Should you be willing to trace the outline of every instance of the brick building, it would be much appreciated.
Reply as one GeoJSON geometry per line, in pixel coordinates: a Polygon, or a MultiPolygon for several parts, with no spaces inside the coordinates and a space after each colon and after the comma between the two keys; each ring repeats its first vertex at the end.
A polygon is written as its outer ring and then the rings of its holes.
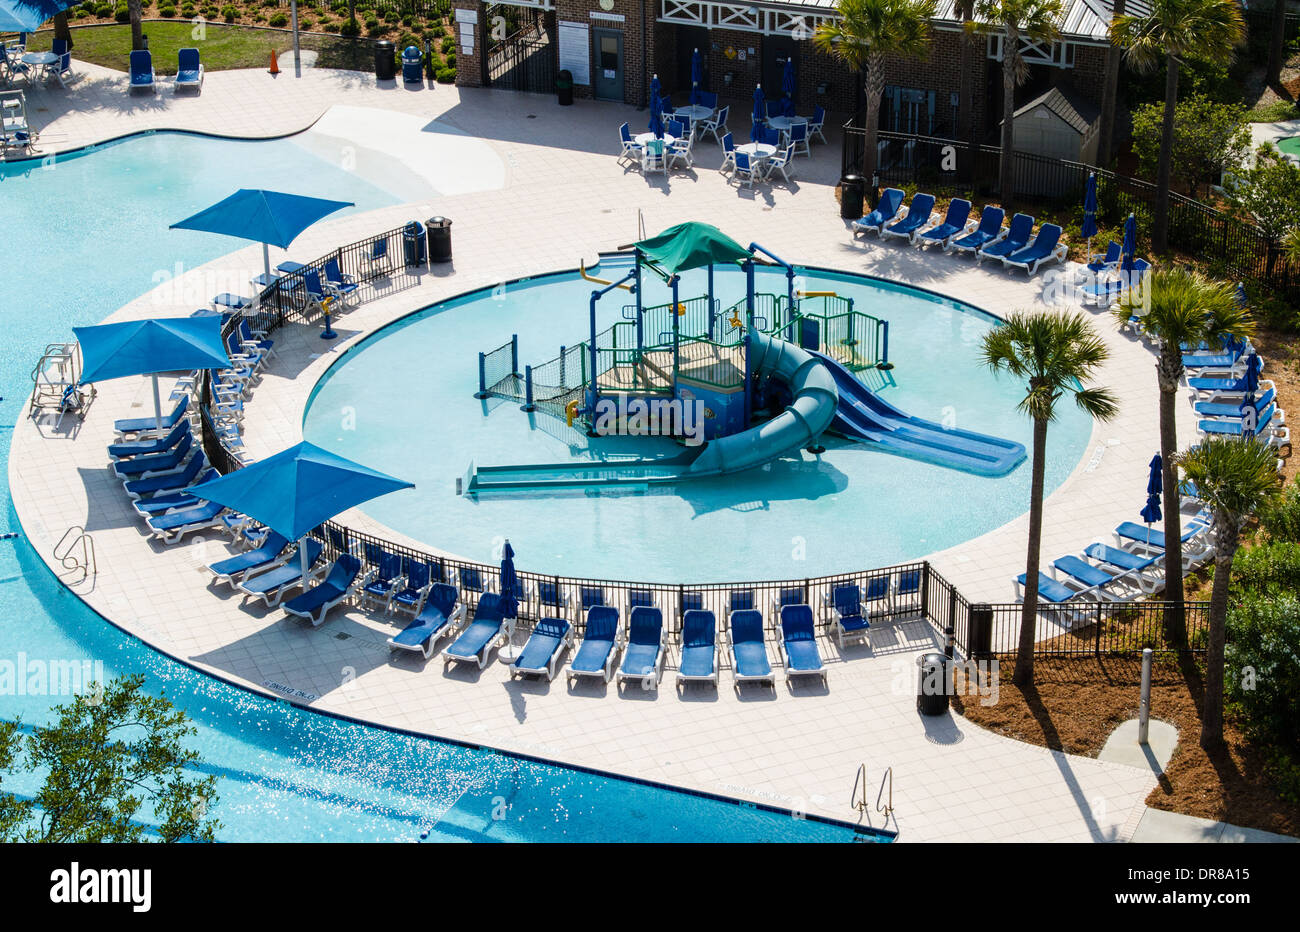
{"type": "MultiPolygon", "coordinates": [[[[705,86],[738,105],[732,128],[743,125],[756,84],[772,95],[780,94],[783,62],[793,56],[798,78],[797,109],[806,114],[818,103],[836,115],[857,112],[862,106],[862,80],[835,59],[816,50],[810,40],[815,25],[834,16],[834,0],[512,0],[490,4],[475,0],[453,0],[458,43],[458,84],[551,93],[559,69],[573,73],[575,96],[645,105],[650,77],[657,74],[664,90],[680,101],[689,90],[690,59],[694,48],[705,54],[705,86]]],[[[962,27],[955,14],[953,0],[940,0],[929,55],[924,59],[891,59],[886,70],[887,87],[881,113],[881,128],[925,135],[952,136],[958,123],[962,27]]],[[[1111,0],[1067,0],[1058,41],[1048,45],[1023,43],[1031,77],[1017,92],[1018,107],[1063,84],[1099,106],[1111,0]]],[[[1001,114],[1001,38],[981,37],[973,106],[975,124],[983,134],[995,133],[1001,114]]],[[[1144,12],[1143,0],[1129,0],[1129,12],[1144,12]]]]}

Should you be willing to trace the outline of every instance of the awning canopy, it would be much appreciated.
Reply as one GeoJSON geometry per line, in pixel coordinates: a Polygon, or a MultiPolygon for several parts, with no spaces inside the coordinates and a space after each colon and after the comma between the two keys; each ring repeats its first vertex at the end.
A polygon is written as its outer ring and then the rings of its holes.
{"type": "Polygon", "coordinates": [[[717,227],[699,222],[689,221],[668,228],[656,235],[635,244],[643,254],[670,275],[697,268],[731,262],[740,262],[752,257],[749,250],[720,231],[717,227]]]}

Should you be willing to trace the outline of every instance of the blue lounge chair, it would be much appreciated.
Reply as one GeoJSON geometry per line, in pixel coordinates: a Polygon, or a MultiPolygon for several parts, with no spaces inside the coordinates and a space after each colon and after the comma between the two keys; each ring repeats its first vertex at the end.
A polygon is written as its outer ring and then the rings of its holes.
{"type": "Polygon", "coordinates": [[[486,667],[493,649],[504,644],[509,636],[500,604],[501,596],[495,593],[485,593],[480,596],[474,615],[474,621],[466,627],[452,644],[443,651],[444,670],[454,662],[474,662],[480,670],[486,667]]]}
{"type": "Polygon", "coordinates": [[[832,631],[841,650],[849,643],[860,641],[869,641],[869,616],[861,606],[860,588],[855,584],[835,586],[831,594],[831,608],[834,619],[832,631]]]}
{"type": "Polygon", "coordinates": [[[220,518],[225,511],[225,506],[214,502],[204,501],[194,506],[160,515],[149,517],[146,521],[152,535],[166,543],[175,543],[191,532],[215,527],[221,524],[220,518]]]}
{"type": "Polygon", "coordinates": [[[380,275],[389,269],[388,241],[386,237],[373,240],[370,250],[362,258],[372,270],[378,266],[381,270],[380,275]]]}
{"type": "Polygon", "coordinates": [[[1060,243],[1061,227],[1052,223],[1043,223],[1032,243],[1021,249],[1011,253],[1002,259],[1004,267],[1008,269],[1023,268],[1031,278],[1045,262],[1064,262],[1069,249],[1064,243],[1060,243]]]}
{"type": "Polygon", "coordinates": [[[532,675],[545,676],[548,681],[554,680],[564,648],[573,644],[573,627],[567,620],[547,617],[539,620],[530,635],[522,651],[510,666],[511,680],[517,676],[532,675]]]}
{"type": "Polygon", "coordinates": [[[737,689],[744,683],[766,683],[775,687],[775,681],[765,644],[762,613],[756,610],[742,610],[731,613],[728,632],[728,648],[732,666],[734,684],[737,689]]]}
{"type": "Polygon", "coordinates": [[[1098,563],[1114,567],[1145,592],[1151,593],[1163,588],[1163,553],[1152,555],[1139,555],[1123,549],[1096,542],[1085,548],[1085,555],[1098,563]]]}
{"type": "Polygon", "coordinates": [[[772,614],[779,616],[782,608],[788,605],[800,604],[807,601],[805,589],[801,586],[780,589],[771,607],[772,614]]]}
{"type": "Polygon", "coordinates": [[[609,606],[595,606],[588,610],[583,640],[568,667],[568,680],[571,685],[578,677],[599,677],[607,684],[612,677],[619,644],[619,615],[617,609],[609,606]]]}
{"type": "Polygon", "coordinates": [[[718,677],[718,653],[716,617],[713,612],[704,610],[690,610],[683,615],[683,623],[681,654],[676,681],[678,686],[691,682],[702,682],[716,685],[718,677]]]}
{"type": "Polygon", "coordinates": [[[435,583],[431,589],[419,613],[402,631],[387,640],[392,648],[419,652],[428,660],[435,651],[438,640],[444,636],[454,634],[466,616],[466,607],[459,599],[459,592],[454,586],[444,583],[435,583]]]}
{"type": "Polygon", "coordinates": [[[1002,238],[1007,233],[1003,224],[1005,213],[1001,207],[985,206],[982,212],[980,222],[974,231],[950,239],[946,247],[949,252],[966,253],[974,253],[984,247],[1002,238]]]}
{"type": "Polygon", "coordinates": [[[282,562],[287,556],[285,552],[291,541],[276,532],[272,531],[258,548],[246,551],[209,565],[208,569],[213,575],[215,584],[230,583],[233,587],[236,577],[253,574],[282,562]]]}
{"type": "Polygon", "coordinates": [[[124,482],[124,488],[131,499],[138,500],[145,496],[175,491],[190,487],[207,465],[204,453],[200,450],[188,461],[183,469],[177,472],[154,475],[147,478],[131,479],[124,482]]]}
{"type": "MultiPolygon", "coordinates": [[[[1253,432],[1255,438],[1272,446],[1280,446],[1289,442],[1289,429],[1283,425],[1284,414],[1273,401],[1256,416],[1253,432]]],[[[1244,416],[1233,419],[1214,419],[1200,420],[1197,425],[1198,434],[1205,436],[1215,435],[1240,437],[1245,435],[1247,425],[1244,416]]]]}
{"type": "Polygon", "coordinates": [[[1092,273],[1099,274],[1116,268],[1120,263],[1122,255],[1122,245],[1114,241],[1110,241],[1104,256],[1092,255],[1086,267],[1092,273]]]}
{"type": "MultiPolygon", "coordinates": [[[[1243,402],[1217,402],[1206,401],[1194,403],[1194,410],[1199,414],[1207,418],[1243,418],[1250,407],[1243,402]]],[[[1260,394],[1253,405],[1258,422],[1259,415],[1276,399],[1276,387],[1270,387],[1260,394]]]]}
{"type": "Polygon", "coordinates": [[[699,591],[684,591],[681,595],[681,611],[684,613],[691,610],[702,610],[704,601],[703,593],[699,591]]]}
{"type": "Polygon", "coordinates": [[[965,231],[969,217],[971,205],[969,201],[961,198],[954,198],[949,203],[944,220],[939,224],[921,234],[916,242],[923,248],[932,244],[938,244],[947,250],[953,238],[965,231]]]}
{"type": "Polygon", "coordinates": [[[868,608],[882,602],[889,604],[890,600],[890,577],[886,575],[868,578],[865,592],[861,598],[861,604],[868,608]]]}
{"type": "MultiPolygon", "coordinates": [[[[193,507],[205,501],[194,496],[190,490],[193,486],[183,489],[167,492],[144,499],[133,499],[132,504],[137,514],[147,518],[156,515],[161,515],[175,510],[193,507]]],[[[220,474],[217,470],[210,468],[193,484],[199,484],[219,478],[220,474]]]]}
{"type": "Polygon", "coordinates": [[[1137,259],[1126,269],[1121,272],[1118,278],[1086,284],[1079,287],[1080,295],[1084,304],[1108,305],[1119,299],[1129,289],[1139,286],[1150,268],[1150,264],[1146,260],[1137,259]]]}
{"type": "Polygon", "coordinates": [[[323,268],[325,279],[324,285],[329,292],[336,296],[342,305],[350,305],[355,304],[356,296],[359,286],[353,277],[341,271],[337,258],[332,257],[326,261],[323,268]]]}
{"type": "Polygon", "coordinates": [[[237,328],[242,345],[262,353],[267,357],[276,357],[273,349],[275,341],[266,337],[266,331],[254,331],[247,317],[240,317],[237,328]]]}
{"type": "Polygon", "coordinates": [[[408,561],[403,587],[392,593],[388,603],[390,607],[407,610],[417,615],[432,586],[431,569],[427,563],[413,559],[408,561]]]}
{"type": "Polygon", "coordinates": [[[784,606],[780,613],[782,637],[779,645],[787,683],[795,676],[818,676],[826,684],[827,672],[817,646],[812,608],[805,603],[784,606]]]}
{"type": "Polygon", "coordinates": [[[367,559],[376,565],[368,570],[361,584],[363,606],[369,611],[381,603],[385,611],[391,609],[392,601],[395,594],[404,587],[405,578],[402,574],[402,558],[398,555],[379,550],[367,554],[367,559]]]}
{"type": "MultiPolygon", "coordinates": [[[[1155,528],[1133,522],[1124,522],[1114,530],[1118,545],[1148,555],[1163,555],[1166,549],[1166,540],[1163,532],[1155,528]]],[[[1209,539],[1209,524],[1203,513],[1198,515],[1185,526],[1181,535],[1184,570],[1212,555],[1213,547],[1209,539]]]]}
{"type": "MultiPolygon", "coordinates": [[[[1248,392],[1248,376],[1244,375],[1238,378],[1206,377],[1194,377],[1187,380],[1190,389],[1195,396],[1205,396],[1205,400],[1214,401],[1224,397],[1244,397],[1248,392]]],[[[1276,387],[1272,380],[1259,380],[1255,388],[1255,392],[1276,387]]]]}
{"type": "Polygon", "coordinates": [[[289,557],[279,564],[256,574],[248,574],[236,585],[236,589],[248,596],[262,600],[268,607],[276,607],[287,594],[304,584],[302,569],[302,553],[306,554],[309,575],[324,551],[324,546],[309,536],[296,547],[289,557]]]}
{"type": "Polygon", "coordinates": [[[919,235],[930,221],[935,202],[934,195],[919,193],[914,195],[903,218],[882,228],[880,237],[892,237],[905,238],[910,244],[915,244],[919,235]]]}
{"type": "Polygon", "coordinates": [[[924,583],[924,571],[918,568],[901,572],[894,587],[894,596],[895,604],[905,597],[913,597],[919,601],[921,590],[924,583]]]}
{"type": "Polygon", "coordinates": [[[200,60],[200,54],[198,48],[181,48],[178,53],[178,69],[174,81],[174,93],[184,87],[188,87],[201,90],[204,77],[204,68],[200,60]]]}
{"type": "Polygon", "coordinates": [[[144,88],[156,93],[156,88],[151,56],[149,50],[133,50],[129,57],[129,90],[133,91],[144,88]]]}
{"type": "Polygon", "coordinates": [[[641,606],[632,610],[630,616],[628,638],[616,676],[619,685],[629,681],[639,682],[643,690],[656,689],[662,673],[665,651],[665,635],[661,611],[657,608],[641,606]]]}
{"type": "Polygon", "coordinates": [[[112,463],[113,471],[122,479],[144,478],[176,472],[182,469],[193,449],[193,439],[191,434],[185,433],[177,444],[166,452],[147,456],[141,456],[126,460],[119,460],[112,463]]]}
{"type": "Polygon", "coordinates": [[[977,264],[982,264],[985,258],[1000,260],[1005,257],[1024,248],[1031,237],[1034,221],[1034,217],[1018,212],[1012,219],[1007,232],[1002,238],[980,248],[976,253],[977,264]]]}
{"type": "Polygon", "coordinates": [[[1184,352],[1183,357],[1183,364],[1186,369],[1219,369],[1230,370],[1236,367],[1250,348],[1249,340],[1232,341],[1226,340],[1222,351],[1213,353],[1207,352],[1184,352]]]}
{"type": "Polygon", "coordinates": [[[107,451],[111,459],[116,460],[128,459],[137,456],[168,452],[176,446],[184,435],[190,433],[190,426],[188,420],[180,420],[167,434],[155,438],[121,442],[109,445],[107,451]]]}
{"type": "Polygon", "coordinates": [[[858,220],[852,222],[851,229],[856,237],[857,233],[875,232],[879,237],[885,224],[896,218],[906,193],[896,188],[887,188],[882,194],[876,208],[858,220]]]}
{"type": "Polygon", "coordinates": [[[485,580],[482,573],[477,567],[466,566],[459,569],[458,576],[460,588],[466,592],[475,592],[480,593],[491,592],[493,588],[493,581],[485,580]]]}
{"type": "Polygon", "coordinates": [[[339,556],[328,572],[324,580],[283,605],[286,614],[307,618],[317,628],[324,620],[330,609],[346,599],[361,568],[361,562],[354,556],[346,553],[339,556]]]}
{"type": "Polygon", "coordinates": [[[585,611],[595,606],[607,605],[606,595],[604,589],[599,587],[579,587],[578,596],[580,609],[585,611]]]}
{"type": "Polygon", "coordinates": [[[166,432],[174,428],[187,414],[190,396],[186,394],[181,396],[171,411],[163,416],[161,421],[154,417],[127,419],[122,419],[115,421],[114,428],[119,439],[125,439],[129,435],[166,432]]]}
{"type": "Polygon", "coordinates": [[[633,589],[628,591],[628,605],[629,609],[641,606],[648,606],[652,607],[656,605],[654,591],[646,589],[633,589]]]}
{"type": "MultiPolygon", "coordinates": [[[[1070,588],[1059,581],[1040,571],[1038,578],[1038,591],[1037,595],[1039,600],[1055,604],[1060,604],[1068,602],[1082,595],[1080,591],[1070,588]]],[[[1023,573],[1015,579],[1016,589],[1016,602],[1023,602],[1025,597],[1024,588],[1026,583],[1027,575],[1023,573]]]]}
{"type": "Polygon", "coordinates": [[[1074,555],[1068,555],[1055,560],[1052,565],[1054,573],[1062,573],[1089,592],[1101,599],[1112,600],[1122,600],[1122,595],[1107,587],[1118,586],[1123,582],[1124,574],[1111,573],[1087,562],[1074,555]]]}

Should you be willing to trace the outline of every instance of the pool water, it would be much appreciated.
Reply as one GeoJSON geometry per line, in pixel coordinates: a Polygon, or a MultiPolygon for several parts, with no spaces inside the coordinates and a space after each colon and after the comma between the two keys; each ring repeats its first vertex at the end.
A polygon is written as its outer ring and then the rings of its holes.
{"type": "MultiPolygon", "coordinates": [[[[362,510],[398,531],[467,559],[494,562],[502,539],[509,537],[521,567],[536,572],[665,583],[797,578],[873,568],[917,559],[994,529],[1024,513],[1029,498],[1030,462],[999,478],[986,478],[885,453],[871,445],[829,438],[820,457],[804,452],[743,473],[657,487],[644,494],[580,492],[458,496],[455,486],[471,465],[583,462],[609,453],[655,456],[681,450],[666,438],[589,438],[545,413],[524,414],[515,402],[477,400],[477,355],[518,336],[520,366],[545,362],[586,337],[591,283],[565,272],[484,290],[430,308],[392,324],[343,356],[316,388],[303,424],[306,439],[414,483],[416,487],[367,503],[362,510]]],[[[1031,422],[1016,408],[1025,386],[990,372],[980,361],[981,341],[997,320],[972,307],[923,291],[859,276],[804,269],[796,284],[801,291],[835,291],[854,299],[856,309],[888,321],[893,384],[880,389],[885,398],[911,415],[1032,445],[1031,422]]],[[[1049,434],[1046,488],[1049,495],[1071,472],[1086,450],[1092,422],[1073,406],[1064,405],[1049,434]]],[[[725,307],[745,295],[742,272],[715,272],[715,291],[725,307]]],[[[598,331],[618,320],[625,295],[617,291],[598,307],[598,331]]],[[[785,293],[784,272],[759,270],[757,292],[785,293]]],[[[680,298],[704,294],[706,272],[685,274],[680,298]]],[[[626,270],[626,260],[606,259],[598,276],[613,281],[626,270]]],[[[659,282],[647,285],[646,306],[671,300],[659,282]]]]}
{"type": "Polygon", "coordinates": [[[1278,139],[1277,144],[1280,151],[1295,158],[1300,158],[1300,136],[1291,136],[1278,139]]]}
{"type": "MultiPolygon", "coordinates": [[[[202,772],[217,774],[222,841],[418,841],[423,834],[429,841],[843,841],[888,837],[858,834],[846,825],[796,819],[783,813],[375,729],[317,714],[237,689],[163,656],[108,624],[59,583],[22,536],[0,542],[0,663],[98,661],[107,677],[144,672],[149,694],[164,694],[185,711],[200,730],[192,745],[202,755],[202,772]]],[[[261,186],[356,201],[358,211],[421,198],[422,191],[386,187],[384,172],[367,178],[337,169],[288,140],[247,144],[162,133],[128,140],[42,169],[39,162],[0,165],[0,186],[12,240],[0,256],[0,312],[6,330],[0,348],[0,463],[7,469],[14,424],[25,415],[31,369],[46,342],[69,340],[72,326],[92,324],[156,284],[152,276],[178,259],[188,268],[239,247],[237,240],[166,229],[166,225],[241,187],[261,186]]],[[[68,699],[21,692],[0,697],[0,717],[31,728],[51,721],[50,706],[68,699]]],[[[7,482],[0,483],[0,535],[19,528],[7,482]]],[[[39,776],[3,777],[3,789],[30,797],[38,788],[39,776]]]]}

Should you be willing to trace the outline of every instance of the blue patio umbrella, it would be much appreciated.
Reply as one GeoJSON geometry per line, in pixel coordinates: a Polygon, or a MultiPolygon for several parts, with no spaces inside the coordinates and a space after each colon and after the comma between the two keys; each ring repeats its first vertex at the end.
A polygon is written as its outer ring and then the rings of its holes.
{"type": "Polygon", "coordinates": [[[1148,535],[1150,532],[1150,526],[1162,519],[1162,514],[1160,500],[1163,489],[1163,463],[1162,458],[1158,452],[1149,463],[1149,475],[1147,489],[1147,501],[1141,512],[1141,516],[1148,526],[1148,535]]]}
{"type": "MultiPolygon", "coordinates": [[[[413,487],[412,483],[403,481],[330,452],[308,442],[301,443],[214,480],[196,486],[189,491],[197,497],[224,505],[265,525],[288,539],[298,540],[323,523],[351,507],[392,492],[413,487]]],[[[308,568],[305,551],[301,551],[304,577],[308,568]]]]}
{"type": "Polygon", "coordinates": [[[649,129],[653,134],[656,139],[662,139],[664,135],[664,126],[659,107],[656,103],[651,109],[649,124],[649,129]]]}
{"type": "Polygon", "coordinates": [[[1095,172],[1089,174],[1086,184],[1083,205],[1083,218],[1080,233],[1087,241],[1088,256],[1091,257],[1091,240],[1098,232],[1096,217],[1097,210],[1096,181],[1095,172]]]}
{"type": "Polygon", "coordinates": [[[302,231],[324,217],[343,208],[354,206],[352,202],[345,202],[257,189],[240,189],[232,195],[190,217],[171,225],[170,229],[185,229],[224,234],[262,243],[266,276],[270,279],[269,244],[287,248],[302,231]]]}
{"type": "Polygon", "coordinates": [[[0,32],[33,32],[57,14],[77,5],[80,0],[0,0],[0,32]]]}
{"type": "Polygon", "coordinates": [[[1246,357],[1245,384],[1245,393],[1242,406],[1243,416],[1243,436],[1254,436],[1256,426],[1254,417],[1247,419],[1244,415],[1246,411],[1254,409],[1259,382],[1259,373],[1261,364],[1257,353],[1253,351],[1246,357]]]}
{"type": "Polygon", "coordinates": [[[1136,249],[1136,217],[1132,212],[1125,221],[1123,229],[1122,252],[1122,268],[1131,268],[1135,257],[1136,249]]]}
{"type": "Polygon", "coordinates": [[[754,105],[752,117],[754,124],[762,124],[766,118],[766,104],[763,90],[761,85],[756,87],[754,94],[754,105]]]}
{"type": "Polygon", "coordinates": [[[791,117],[795,115],[795,97],[797,86],[793,57],[789,56],[785,61],[782,82],[782,88],[784,96],[783,109],[784,114],[791,117]]]}
{"type": "Polygon", "coordinates": [[[697,47],[693,52],[691,64],[691,75],[692,87],[690,101],[692,106],[699,105],[703,81],[703,66],[702,57],[697,47]]]}
{"type": "Polygon", "coordinates": [[[135,375],[148,375],[152,377],[155,416],[161,423],[161,406],[158,382],[158,373],[185,370],[230,368],[231,363],[221,337],[221,316],[149,319],[72,328],[81,349],[83,367],[80,382],[87,383],[135,375]]]}
{"type": "MultiPolygon", "coordinates": [[[[519,607],[517,594],[520,590],[519,582],[514,563],[514,551],[507,538],[504,543],[500,568],[500,606],[503,618],[516,619],[519,607]]],[[[513,659],[513,643],[507,640],[506,650],[502,655],[504,659],[513,659]]]]}

